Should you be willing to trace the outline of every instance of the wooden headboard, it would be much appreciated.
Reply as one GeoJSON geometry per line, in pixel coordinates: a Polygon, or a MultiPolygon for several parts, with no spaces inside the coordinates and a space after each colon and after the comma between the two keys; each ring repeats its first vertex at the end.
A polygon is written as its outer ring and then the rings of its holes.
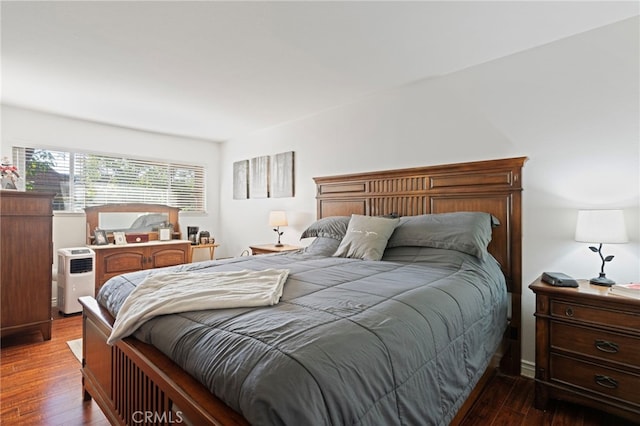
{"type": "Polygon", "coordinates": [[[501,265],[511,297],[512,317],[510,323],[509,338],[515,343],[511,349],[507,368],[511,374],[520,374],[521,300],[522,278],[521,259],[522,237],[521,193],[522,169],[527,157],[513,158],[422,167],[314,178],[317,188],[317,217],[346,216],[353,214],[372,215],[386,215],[394,213],[404,216],[461,211],[478,211],[490,213],[499,219],[501,225],[493,229],[492,240],[488,249],[501,265]]]}

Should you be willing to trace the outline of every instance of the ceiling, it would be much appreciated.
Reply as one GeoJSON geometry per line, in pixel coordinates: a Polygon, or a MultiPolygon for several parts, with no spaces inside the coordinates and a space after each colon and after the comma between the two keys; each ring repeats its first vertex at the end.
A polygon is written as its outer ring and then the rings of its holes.
{"type": "Polygon", "coordinates": [[[356,101],[366,96],[420,80],[437,77],[638,15],[638,2],[362,2],[181,2],[177,1],[103,2],[1,2],[2,103],[66,116],[137,129],[218,141],[225,141],[356,101]]]}

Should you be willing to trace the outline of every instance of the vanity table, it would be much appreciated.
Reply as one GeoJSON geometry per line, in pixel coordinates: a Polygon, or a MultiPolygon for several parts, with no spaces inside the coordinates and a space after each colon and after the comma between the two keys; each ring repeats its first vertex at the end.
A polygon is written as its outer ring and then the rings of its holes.
{"type": "Polygon", "coordinates": [[[124,245],[93,245],[89,246],[95,253],[96,264],[95,269],[95,295],[99,291],[100,287],[109,279],[120,274],[142,270],[177,265],[187,263],[189,259],[191,245],[189,241],[183,240],[160,241],[156,240],[142,243],[131,243],[124,245]]]}
{"type": "Polygon", "coordinates": [[[120,274],[142,270],[183,264],[189,262],[191,246],[190,242],[182,239],[178,219],[179,208],[164,205],[135,203],[137,204],[111,204],[86,208],[87,245],[95,252],[95,294],[99,291],[100,287],[109,279],[120,274]],[[145,241],[117,245],[113,243],[113,235],[115,231],[138,235],[146,235],[145,241]],[[171,224],[172,230],[169,240],[159,240],[158,221],[171,224]],[[96,245],[94,239],[94,229],[100,229],[105,231],[109,244],[105,245],[96,245]],[[114,227],[110,224],[119,225],[114,227]]]}

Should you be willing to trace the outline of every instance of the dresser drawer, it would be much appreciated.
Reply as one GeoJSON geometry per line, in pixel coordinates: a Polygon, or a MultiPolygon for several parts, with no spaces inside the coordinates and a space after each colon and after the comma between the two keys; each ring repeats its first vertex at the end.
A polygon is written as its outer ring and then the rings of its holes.
{"type": "Polygon", "coordinates": [[[595,329],[575,326],[564,323],[552,322],[551,327],[550,340],[552,348],[570,351],[618,363],[625,364],[640,369],[640,338],[636,338],[616,333],[612,333],[595,329]]]}
{"type": "Polygon", "coordinates": [[[614,398],[626,401],[640,406],[640,375],[633,374],[582,361],[556,354],[551,354],[550,365],[551,382],[558,382],[572,386],[590,390],[614,398]]]}
{"type": "Polygon", "coordinates": [[[634,313],[617,310],[617,311],[612,310],[556,300],[551,300],[551,315],[555,317],[574,320],[583,322],[599,324],[627,329],[631,329],[635,331],[640,330],[640,312],[634,313]]]}

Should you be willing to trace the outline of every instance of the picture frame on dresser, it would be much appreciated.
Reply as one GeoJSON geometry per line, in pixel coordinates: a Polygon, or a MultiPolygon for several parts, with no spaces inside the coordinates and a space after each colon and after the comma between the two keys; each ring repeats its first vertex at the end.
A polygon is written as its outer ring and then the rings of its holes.
{"type": "Polygon", "coordinates": [[[114,242],[114,244],[119,245],[123,245],[127,244],[126,236],[125,232],[123,232],[115,231],[117,232],[113,232],[114,242]]]}
{"type": "Polygon", "coordinates": [[[94,232],[94,244],[97,245],[108,245],[109,241],[105,230],[95,229],[94,232]]]}

